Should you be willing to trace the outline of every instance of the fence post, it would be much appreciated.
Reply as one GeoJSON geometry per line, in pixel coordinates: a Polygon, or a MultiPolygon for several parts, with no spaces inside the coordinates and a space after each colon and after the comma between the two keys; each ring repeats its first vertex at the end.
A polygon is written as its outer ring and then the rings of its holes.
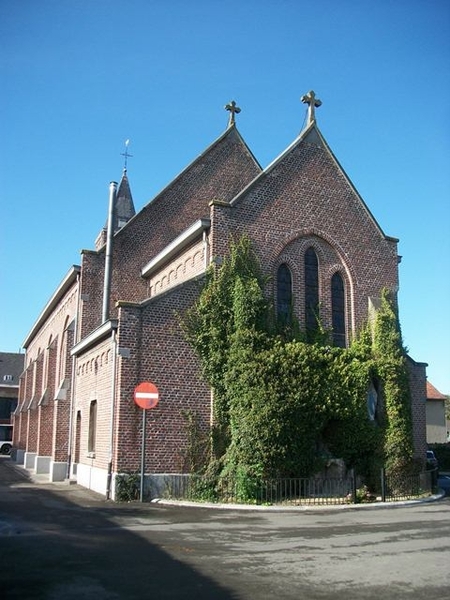
{"type": "Polygon", "coordinates": [[[381,470],[381,500],[382,502],[386,502],[386,476],[385,469],[384,466],[381,470]]]}
{"type": "Polygon", "coordinates": [[[352,487],[352,501],[355,505],[356,504],[357,498],[357,492],[356,475],[354,467],[351,471],[352,487]]]}
{"type": "Polygon", "coordinates": [[[431,492],[434,493],[437,491],[438,483],[438,468],[434,468],[431,472],[431,492]]]}

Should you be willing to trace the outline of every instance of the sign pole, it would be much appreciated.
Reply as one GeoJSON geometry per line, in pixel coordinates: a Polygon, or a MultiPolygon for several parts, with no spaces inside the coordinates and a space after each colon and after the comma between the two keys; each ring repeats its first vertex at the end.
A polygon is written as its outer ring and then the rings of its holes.
{"type": "Polygon", "coordinates": [[[144,487],[145,465],[146,437],[146,413],[148,409],[151,409],[156,407],[159,401],[159,392],[157,386],[151,382],[145,381],[136,386],[134,393],[134,402],[141,408],[143,413],[142,418],[142,431],[141,454],[141,467],[140,490],[140,502],[143,502],[144,498],[144,487]]]}
{"type": "Polygon", "coordinates": [[[143,416],[142,417],[142,432],[141,455],[141,469],[140,490],[140,502],[143,503],[144,493],[144,486],[145,464],[146,438],[146,409],[143,409],[142,412],[143,416]]]}

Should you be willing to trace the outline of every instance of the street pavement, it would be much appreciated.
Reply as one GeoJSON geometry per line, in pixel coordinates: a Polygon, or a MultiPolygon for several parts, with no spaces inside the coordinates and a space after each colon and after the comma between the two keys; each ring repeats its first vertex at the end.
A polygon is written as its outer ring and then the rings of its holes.
{"type": "Polygon", "coordinates": [[[450,498],[421,504],[381,507],[361,506],[344,508],[320,507],[310,510],[246,509],[134,503],[122,504],[114,503],[77,485],[34,481],[7,457],[0,457],[0,541],[3,552],[0,574],[0,598],[7,600],[270,600],[380,600],[425,600],[450,598],[450,498]]]}

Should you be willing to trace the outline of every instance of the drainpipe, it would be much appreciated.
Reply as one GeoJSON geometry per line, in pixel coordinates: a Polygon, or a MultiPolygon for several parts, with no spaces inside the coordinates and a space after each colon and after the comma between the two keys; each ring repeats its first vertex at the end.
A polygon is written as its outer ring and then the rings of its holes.
{"type": "Polygon", "coordinates": [[[107,476],[106,499],[109,500],[111,493],[112,473],[113,451],[114,436],[115,408],[116,386],[117,355],[117,333],[115,329],[113,329],[111,337],[112,355],[112,369],[111,392],[111,408],[110,423],[109,444],[108,465],[107,476]]]}
{"type": "Polygon", "coordinates": [[[108,215],[107,236],[105,262],[104,285],[102,316],[102,323],[106,322],[109,317],[109,307],[112,272],[112,256],[114,227],[114,216],[116,197],[117,183],[113,181],[110,184],[109,207],[108,215]]]}
{"type": "MultiPolygon", "coordinates": [[[[70,479],[71,464],[72,460],[73,436],[73,416],[75,401],[75,392],[76,372],[77,356],[72,356],[72,371],[71,378],[70,397],[69,420],[69,429],[68,450],[67,465],[66,478],[70,479]]],[[[77,274],[77,299],[75,316],[74,327],[74,338],[73,345],[75,346],[78,341],[78,325],[81,295],[80,278],[80,273],[77,274]]]]}
{"type": "Polygon", "coordinates": [[[210,248],[208,235],[206,230],[204,230],[203,233],[203,240],[204,260],[204,267],[206,270],[209,265],[210,259],[209,255],[210,249],[210,248]]]}

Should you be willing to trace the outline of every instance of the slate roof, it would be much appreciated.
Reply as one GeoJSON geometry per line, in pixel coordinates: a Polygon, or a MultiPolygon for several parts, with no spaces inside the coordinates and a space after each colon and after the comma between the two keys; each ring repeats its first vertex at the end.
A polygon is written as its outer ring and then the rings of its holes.
{"type": "MultiPolygon", "coordinates": [[[[115,234],[124,224],[130,220],[136,213],[126,169],[123,174],[117,189],[114,217],[114,224],[113,229],[115,234]]],[[[108,220],[106,220],[104,230],[107,230],[108,220]]]]}
{"type": "Polygon", "coordinates": [[[125,222],[129,221],[136,213],[132,197],[128,179],[126,170],[125,169],[118,187],[116,198],[116,206],[114,228],[114,232],[121,228],[125,222]]]}
{"type": "Polygon", "coordinates": [[[24,354],[16,353],[0,352],[0,384],[2,385],[19,386],[19,378],[24,369],[24,354]]]}

